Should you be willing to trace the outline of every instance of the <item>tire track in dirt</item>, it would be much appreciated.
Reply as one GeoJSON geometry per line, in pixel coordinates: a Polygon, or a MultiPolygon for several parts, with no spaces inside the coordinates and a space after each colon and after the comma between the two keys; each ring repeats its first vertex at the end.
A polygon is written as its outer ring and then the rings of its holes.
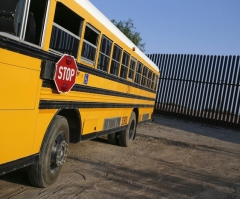
{"type": "Polygon", "coordinates": [[[12,190],[2,195],[0,195],[0,198],[3,199],[11,199],[17,196],[18,196],[23,193],[27,191],[27,188],[23,187],[19,187],[21,188],[18,188],[14,190],[12,190]]]}

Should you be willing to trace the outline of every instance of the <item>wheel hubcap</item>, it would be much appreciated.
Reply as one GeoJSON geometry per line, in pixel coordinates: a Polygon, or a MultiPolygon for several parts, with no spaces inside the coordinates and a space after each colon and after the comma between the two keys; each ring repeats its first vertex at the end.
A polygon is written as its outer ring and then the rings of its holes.
{"type": "Polygon", "coordinates": [[[55,173],[61,165],[63,165],[65,161],[65,157],[67,156],[67,150],[68,145],[64,137],[60,132],[55,139],[55,141],[52,148],[51,153],[51,160],[50,167],[51,173],[55,173]]]}

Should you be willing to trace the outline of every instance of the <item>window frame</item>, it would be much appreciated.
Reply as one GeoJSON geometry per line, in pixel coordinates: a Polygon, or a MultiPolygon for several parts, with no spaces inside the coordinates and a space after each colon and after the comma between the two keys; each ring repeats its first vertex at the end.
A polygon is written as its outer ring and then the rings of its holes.
{"type": "Polygon", "coordinates": [[[111,56],[113,45],[113,41],[106,36],[107,35],[102,35],[101,38],[101,45],[100,45],[98,58],[97,69],[102,71],[107,72],[109,71],[109,67],[111,62],[111,56]],[[106,71],[99,68],[98,69],[99,58],[101,55],[107,57],[109,60],[108,64],[107,69],[106,71]],[[111,42],[111,46],[110,48],[109,55],[104,54],[106,53],[101,52],[102,42],[103,42],[103,38],[104,38],[111,42]]]}
{"type": "Polygon", "coordinates": [[[123,48],[122,48],[117,44],[115,42],[112,48],[112,52],[111,61],[110,67],[109,74],[111,74],[115,76],[119,77],[120,74],[121,62],[122,57],[123,53],[123,48]],[[114,50],[115,46],[119,49],[121,50],[120,56],[119,57],[119,61],[117,61],[117,60],[113,58],[114,54],[114,50]],[[118,69],[118,73],[116,75],[113,73],[111,73],[112,66],[113,62],[118,63],[119,64],[118,69]]]}
{"type": "Polygon", "coordinates": [[[156,92],[157,88],[159,79],[159,75],[156,74],[156,77],[154,86],[153,90],[155,90],[156,92]]]}
{"type": "Polygon", "coordinates": [[[130,56],[131,56],[128,52],[124,50],[122,56],[121,62],[120,75],[119,74],[120,78],[125,79],[127,79],[128,75],[128,69],[130,61],[130,56]],[[128,61],[127,65],[123,64],[124,54],[125,53],[128,57],[127,63],[128,61]],[[126,76],[124,77],[121,76],[122,68],[122,67],[126,68],[123,70],[126,70],[126,76]]]}
{"type": "Polygon", "coordinates": [[[96,61],[97,54],[98,52],[98,47],[101,34],[101,32],[99,31],[90,24],[88,22],[87,24],[86,22],[85,27],[82,40],[81,47],[80,60],[86,63],[93,65],[95,65],[96,61]],[[82,56],[83,50],[84,42],[91,46],[92,47],[96,49],[96,52],[94,57],[94,61],[88,59],[82,56]],[[91,30],[98,34],[98,37],[96,42],[96,46],[90,42],[84,39],[85,34],[86,30],[87,27],[91,29],[93,29],[91,30]]]}
{"type": "Polygon", "coordinates": [[[45,0],[47,1],[46,6],[43,25],[42,32],[41,37],[40,35],[39,45],[26,41],[25,40],[26,31],[29,12],[31,0],[25,0],[22,13],[22,23],[20,29],[19,36],[16,36],[9,33],[4,32],[0,32],[0,35],[12,39],[21,43],[24,43],[30,46],[32,46],[39,49],[43,49],[43,48],[45,41],[47,25],[48,20],[49,16],[50,6],[50,0],[45,0]]]}
{"type": "Polygon", "coordinates": [[[148,71],[147,80],[147,85],[145,85],[149,88],[151,88],[152,80],[153,71],[149,69],[148,71]],[[148,76],[151,74],[151,77],[148,76]]]}
{"type": "MultiPolygon", "coordinates": [[[[68,30],[54,22],[53,23],[52,25],[58,28],[66,33],[70,35],[76,39],[79,40],[79,45],[80,47],[80,43],[81,39],[80,35],[78,36],[68,30]]],[[[65,54],[50,48],[51,40],[51,36],[50,38],[49,47],[49,51],[54,53],[58,55],[61,55],[65,54]]],[[[78,50],[77,53],[76,57],[73,58],[77,59],[78,53],[79,50],[78,50]]],[[[79,46],[78,48],[79,49],[79,46]]]]}
{"type": "Polygon", "coordinates": [[[135,73],[136,69],[137,59],[133,57],[131,57],[130,60],[128,71],[127,79],[133,81],[135,77],[135,73]],[[132,62],[132,61],[136,62],[135,63],[132,70],[131,66],[132,62]],[[131,79],[129,76],[132,71],[132,75],[133,75],[131,79]]]}
{"type": "Polygon", "coordinates": [[[149,70],[147,66],[143,65],[142,73],[142,77],[141,86],[142,86],[146,87],[147,83],[147,79],[148,71],[149,70]],[[145,71],[143,70],[146,69],[146,74],[144,74],[145,71]],[[143,85],[143,81],[144,79],[144,83],[143,85]]]}
{"type": "Polygon", "coordinates": [[[138,61],[136,69],[136,72],[134,82],[137,84],[141,85],[142,76],[143,68],[144,65],[139,61],[138,61]],[[138,71],[140,70],[137,70],[140,63],[141,65],[141,69],[140,74],[138,71]],[[136,82],[137,76],[139,76],[139,82],[136,82]]]}
{"type": "MultiPolygon", "coordinates": [[[[84,20],[79,14],[75,12],[62,2],[57,1],[55,8],[55,11],[53,19],[52,28],[49,44],[49,51],[57,55],[61,56],[64,54],[71,54],[77,61],[80,45],[81,47],[81,38],[84,20]],[[52,40],[52,37],[54,33],[55,27],[57,32],[58,30],[63,31],[59,34],[62,35],[62,33],[67,35],[68,47],[64,49],[59,49],[61,50],[59,51],[50,47],[55,47],[55,44],[52,46],[52,42],[56,43],[56,41],[52,40]],[[61,9],[63,8],[69,15],[73,15],[74,19],[78,20],[79,23],[78,26],[74,26],[74,29],[79,28],[77,30],[71,31],[68,25],[67,27],[66,24],[61,22],[61,24],[60,25],[61,18],[57,18],[60,16],[59,14],[62,14],[61,9]],[[72,53],[60,52],[60,51],[70,51],[72,53]],[[78,41],[72,41],[72,39],[76,39],[78,41]],[[59,10],[60,8],[60,13],[59,12],[58,8],[59,10]],[[72,46],[72,48],[69,47],[70,46],[72,46]]],[[[62,40],[61,44],[67,41],[62,40]]]]}
{"type": "Polygon", "coordinates": [[[155,81],[156,77],[156,75],[153,71],[152,80],[152,82],[151,89],[154,90],[155,81]]]}

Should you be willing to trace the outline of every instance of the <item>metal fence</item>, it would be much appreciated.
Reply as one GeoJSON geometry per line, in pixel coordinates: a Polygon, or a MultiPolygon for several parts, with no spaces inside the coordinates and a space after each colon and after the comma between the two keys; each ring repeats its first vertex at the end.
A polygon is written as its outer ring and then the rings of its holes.
{"type": "Polygon", "coordinates": [[[240,64],[239,62],[240,56],[222,56],[188,55],[155,54],[154,54],[147,55],[159,68],[161,72],[158,87],[154,113],[159,115],[175,117],[192,121],[205,123],[211,125],[215,125],[229,128],[240,129],[240,64]]]}

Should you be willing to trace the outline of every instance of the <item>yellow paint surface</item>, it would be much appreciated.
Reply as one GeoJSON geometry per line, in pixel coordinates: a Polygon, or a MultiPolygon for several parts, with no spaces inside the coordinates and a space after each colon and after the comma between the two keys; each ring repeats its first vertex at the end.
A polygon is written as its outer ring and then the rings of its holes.
{"type": "Polygon", "coordinates": [[[54,116],[57,111],[58,110],[53,109],[47,110],[43,109],[45,110],[38,110],[37,112],[38,116],[36,124],[35,134],[32,151],[33,154],[38,153],[40,150],[45,133],[50,123],[54,116]]]}
{"type": "Polygon", "coordinates": [[[0,147],[0,163],[4,163],[30,155],[32,151],[37,115],[36,109],[38,108],[38,100],[40,92],[41,82],[43,82],[39,79],[40,69],[40,60],[35,59],[28,56],[24,56],[17,53],[7,51],[7,50],[0,49],[0,53],[1,57],[0,62],[0,79],[1,83],[0,92],[0,120],[1,124],[0,137],[1,142],[0,147]]]}

